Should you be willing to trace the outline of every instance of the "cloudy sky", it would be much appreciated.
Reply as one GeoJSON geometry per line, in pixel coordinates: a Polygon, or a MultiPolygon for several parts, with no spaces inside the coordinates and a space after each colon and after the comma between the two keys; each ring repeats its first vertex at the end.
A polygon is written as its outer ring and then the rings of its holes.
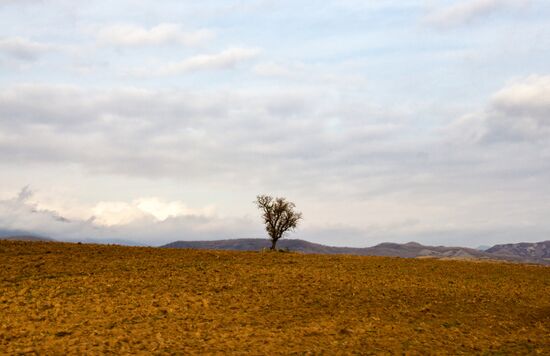
{"type": "Polygon", "coordinates": [[[61,239],[120,239],[155,245],[179,239],[196,240],[265,236],[253,199],[262,193],[288,197],[304,214],[304,222],[292,236],[330,245],[369,246],[385,241],[472,246],[550,239],[550,3],[546,0],[338,0],[156,1],[136,0],[76,2],[67,0],[0,0],[0,231],[28,231],[61,239]]]}

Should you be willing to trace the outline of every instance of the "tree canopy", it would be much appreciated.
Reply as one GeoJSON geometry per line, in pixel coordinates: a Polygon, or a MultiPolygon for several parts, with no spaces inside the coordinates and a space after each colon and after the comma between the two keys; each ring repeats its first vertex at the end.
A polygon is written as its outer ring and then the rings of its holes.
{"type": "Polygon", "coordinates": [[[301,212],[295,211],[295,204],[282,197],[274,197],[266,195],[258,195],[255,203],[262,213],[262,217],[266,226],[266,230],[271,238],[272,244],[271,249],[275,251],[277,241],[284,236],[286,232],[294,230],[302,218],[301,212]]]}

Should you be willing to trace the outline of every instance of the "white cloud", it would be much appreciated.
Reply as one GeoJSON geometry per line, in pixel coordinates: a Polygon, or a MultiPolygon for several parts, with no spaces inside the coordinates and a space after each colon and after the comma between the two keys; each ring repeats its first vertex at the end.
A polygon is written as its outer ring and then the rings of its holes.
{"type": "Polygon", "coordinates": [[[142,219],[152,219],[158,221],[164,221],[169,218],[175,218],[187,216],[214,216],[215,207],[211,206],[201,209],[192,209],[188,207],[181,201],[165,201],[156,197],[150,197],[148,198],[140,198],[131,202],[111,201],[103,201],[96,204],[92,210],[94,218],[94,222],[105,226],[126,225],[142,219]]]}
{"type": "Polygon", "coordinates": [[[138,209],[153,216],[157,219],[161,221],[166,219],[170,217],[174,217],[195,214],[195,212],[187,207],[186,205],[179,201],[165,202],[158,198],[153,197],[151,198],[140,198],[134,203],[138,209]]]}
{"type": "Polygon", "coordinates": [[[109,201],[99,202],[91,209],[71,206],[81,211],[88,211],[95,214],[91,217],[84,215],[67,220],[63,212],[50,209],[47,203],[39,200],[28,187],[24,187],[17,196],[0,201],[0,231],[16,231],[20,233],[32,233],[51,237],[59,240],[82,241],[94,240],[101,241],[129,241],[156,245],[180,239],[189,239],[202,240],[227,238],[233,236],[257,237],[261,232],[259,225],[244,218],[222,218],[215,215],[212,206],[199,209],[191,209],[180,201],[167,201],[157,198],[141,198],[130,202],[120,201],[109,201]]]}
{"type": "Polygon", "coordinates": [[[492,104],[500,110],[512,113],[523,114],[534,116],[539,116],[550,124],[550,75],[532,75],[525,78],[521,78],[511,82],[492,96],[492,104]]]}
{"type": "Polygon", "coordinates": [[[18,60],[29,61],[33,61],[37,59],[40,55],[52,49],[52,47],[44,44],[19,37],[12,38],[4,38],[0,39],[0,53],[10,57],[18,60]]]}
{"type": "Polygon", "coordinates": [[[241,63],[257,58],[261,52],[261,50],[257,48],[230,48],[221,52],[213,54],[209,54],[197,55],[176,63],[172,63],[165,66],[160,70],[161,74],[167,75],[200,70],[221,70],[234,68],[241,63]]]}
{"type": "Polygon", "coordinates": [[[150,28],[146,28],[134,25],[124,24],[114,25],[102,28],[98,31],[97,36],[100,43],[118,46],[144,46],[170,44],[179,44],[189,46],[200,44],[213,38],[215,33],[212,30],[184,31],[180,25],[171,23],[163,23],[150,28]]]}
{"type": "Polygon", "coordinates": [[[511,8],[519,8],[529,3],[529,0],[458,0],[453,5],[442,7],[437,7],[430,12],[425,19],[429,23],[437,26],[446,27],[451,27],[461,25],[504,9],[511,8]]]}
{"type": "Polygon", "coordinates": [[[16,197],[4,200],[0,200],[0,228],[4,229],[22,231],[41,231],[44,226],[53,226],[60,230],[64,230],[73,225],[73,222],[63,217],[62,215],[55,211],[39,207],[37,203],[32,199],[33,193],[28,187],[24,187],[16,197]]]}
{"type": "Polygon", "coordinates": [[[99,202],[93,209],[94,219],[93,221],[101,225],[107,226],[120,225],[124,225],[146,217],[145,213],[134,205],[126,202],[99,202]]]}
{"type": "Polygon", "coordinates": [[[550,76],[538,75],[533,75],[512,81],[493,95],[487,108],[479,112],[465,115],[450,126],[450,132],[458,139],[473,143],[505,143],[524,142],[545,144],[550,148],[550,76]]]}

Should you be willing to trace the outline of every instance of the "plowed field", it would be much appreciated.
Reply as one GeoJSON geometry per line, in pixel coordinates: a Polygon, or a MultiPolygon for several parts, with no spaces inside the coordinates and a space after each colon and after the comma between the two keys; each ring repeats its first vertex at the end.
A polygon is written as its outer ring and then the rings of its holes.
{"type": "Polygon", "coordinates": [[[382,353],[469,353],[550,354],[550,268],[533,265],[347,256],[309,255],[278,253],[201,251],[53,243],[0,241],[0,354],[36,353],[41,354],[123,353],[192,354],[219,353],[285,354],[292,353],[359,354],[382,353]]]}

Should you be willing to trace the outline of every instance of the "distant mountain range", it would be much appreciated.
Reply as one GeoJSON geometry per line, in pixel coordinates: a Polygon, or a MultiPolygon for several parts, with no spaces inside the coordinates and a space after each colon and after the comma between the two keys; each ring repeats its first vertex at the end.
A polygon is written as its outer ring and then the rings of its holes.
{"type": "Polygon", "coordinates": [[[496,245],[484,251],[493,255],[506,256],[516,256],[521,258],[539,260],[543,260],[550,261],[550,241],[543,241],[545,242],[532,243],[528,243],[506,244],[496,245]]]}
{"type": "Polygon", "coordinates": [[[52,239],[47,237],[28,235],[24,235],[4,236],[0,236],[0,240],[24,241],[42,241],[52,242],[56,241],[52,239]]]}
{"type": "Polygon", "coordinates": [[[89,238],[56,240],[51,238],[38,235],[22,231],[18,231],[0,230],[0,240],[7,240],[30,241],[38,241],[61,242],[78,242],[92,244],[113,244],[129,246],[142,246],[144,245],[130,240],[118,239],[95,239],[89,238]]]}
{"type": "MultiPolygon", "coordinates": [[[[525,243],[501,245],[496,245],[484,251],[476,249],[460,247],[426,246],[413,242],[404,244],[390,243],[383,243],[373,247],[359,248],[328,246],[295,239],[283,239],[278,242],[279,248],[297,252],[315,254],[344,254],[368,256],[387,256],[413,258],[465,259],[496,260],[504,260],[512,262],[520,262],[550,264],[550,240],[537,243],[525,243]]],[[[270,247],[270,242],[266,239],[233,239],[229,240],[203,241],[176,241],[160,247],[167,248],[180,248],[222,250],[256,251],[270,247]]]]}
{"type": "MultiPolygon", "coordinates": [[[[278,248],[308,254],[343,254],[367,256],[382,256],[412,258],[463,259],[476,260],[503,260],[513,262],[534,263],[550,265],[550,240],[541,242],[533,243],[499,244],[484,250],[461,247],[427,246],[414,242],[402,244],[394,243],[383,243],[372,247],[360,248],[328,246],[297,239],[283,239],[278,242],[278,248]]],[[[199,241],[176,241],[159,247],[162,248],[180,248],[218,250],[257,251],[270,248],[270,239],[229,239],[227,240],[199,241]]],[[[43,241],[56,242],[53,238],[24,233],[10,236],[2,235],[0,230],[0,240],[43,241]]],[[[137,245],[130,241],[122,240],[105,240],[83,239],[83,243],[106,243],[126,245],[137,245]]]]}

